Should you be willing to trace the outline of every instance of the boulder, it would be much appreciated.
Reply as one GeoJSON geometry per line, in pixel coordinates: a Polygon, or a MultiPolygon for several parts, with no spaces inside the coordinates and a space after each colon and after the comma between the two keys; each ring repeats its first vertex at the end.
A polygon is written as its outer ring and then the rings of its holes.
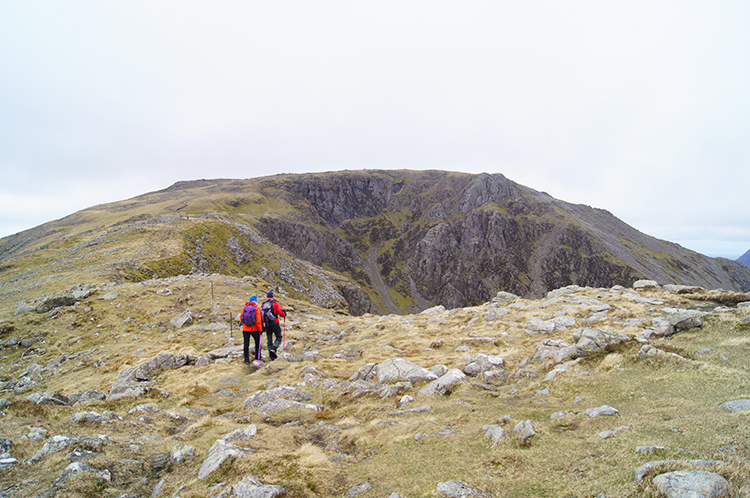
{"type": "Polygon", "coordinates": [[[534,334],[539,333],[552,333],[555,329],[556,326],[554,322],[534,317],[529,320],[526,325],[526,330],[534,334]]]}
{"type": "Polygon", "coordinates": [[[52,393],[46,391],[41,393],[35,393],[27,397],[26,399],[39,405],[56,406],[68,406],[71,404],[68,397],[58,392],[52,393]]]}
{"type": "Polygon", "coordinates": [[[736,400],[725,402],[721,404],[722,407],[731,413],[736,413],[750,409],[750,399],[740,399],[736,400]]]}
{"type": "Polygon", "coordinates": [[[527,419],[517,424],[513,429],[513,433],[519,436],[521,440],[521,444],[525,445],[529,444],[530,440],[537,435],[534,429],[532,421],[527,419]]]}
{"type": "Polygon", "coordinates": [[[498,443],[504,440],[509,440],[509,438],[502,427],[499,425],[494,424],[482,427],[485,432],[485,439],[489,438],[491,442],[491,447],[496,447],[498,443]]]}
{"type": "Polygon", "coordinates": [[[44,296],[41,300],[40,304],[35,308],[38,313],[45,313],[50,311],[55,308],[66,306],[71,306],[76,303],[76,298],[69,292],[65,291],[51,296],[44,296]]]}
{"type": "Polygon", "coordinates": [[[417,396],[432,395],[443,395],[452,390],[457,384],[468,382],[468,378],[464,373],[457,369],[450,369],[446,374],[431,382],[428,385],[418,392],[417,396]]]}
{"type": "Polygon", "coordinates": [[[37,309],[35,307],[22,303],[24,304],[19,304],[14,312],[14,316],[16,316],[29,312],[34,311],[37,309]]]}
{"type": "Polygon", "coordinates": [[[500,291],[492,300],[492,302],[501,305],[499,306],[504,306],[512,303],[520,299],[520,297],[514,294],[508,292],[500,291]]]}
{"type": "Polygon", "coordinates": [[[601,407],[591,408],[586,410],[580,413],[587,415],[591,418],[602,415],[603,416],[613,416],[618,414],[619,412],[618,410],[607,405],[602,405],[601,407]]]}
{"type": "Polygon", "coordinates": [[[480,498],[489,498],[494,496],[493,494],[484,492],[470,487],[466,485],[460,480],[442,482],[438,483],[436,491],[440,495],[449,498],[465,498],[469,497],[480,498]]]}
{"type": "Polygon", "coordinates": [[[611,345],[615,345],[630,340],[630,337],[620,332],[609,330],[593,328],[582,328],[573,333],[573,337],[576,341],[575,345],[578,350],[578,355],[585,356],[597,350],[611,345]]]}
{"type": "Polygon", "coordinates": [[[73,415],[71,419],[71,424],[77,424],[90,423],[103,424],[111,422],[111,419],[103,415],[101,415],[96,412],[90,411],[92,412],[79,412],[73,415]]]}
{"type": "Polygon", "coordinates": [[[357,380],[370,381],[377,378],[378,374],[378,363],[370,363],[360,368],[354,375],[349,378],[349,382],[353,382],[357,380]]]}
{"type": "Polygon", "coordinates": [[[430,316],[438,314],[443,312],[447,309],[444,306],[440,305],[434,307],[423,310],[420,314],[428,316],[430,316]]]}
{"type": "Polygon", "coordinates": [[[174,464],[180,464],[192,460],[194,457],[194,449],[192,446],[181,444],[176,444],[173,448],[170,453],[170,459],[174,464]]]}
{"type": "Polygon", "coordinates": [[[187,310],[182,313],[176,317],[169,321],[171,325],[176,328],[181,328],[187,326],[192,325],[193,321],[191,310],[187,310]]]}
{"type": "Polygon", "coordinates": [[[92,474],[106,482],[111,482],[111,475],[108,469],[97,469],[81,461],[69,464],[58,479],[52,485],[58,486],[67,479],[78,475],[84,473],[92,474]]]}
{"type": "Polygon", "coordinates": [[[692,471],[678,471],[670,472],[656,476],[652,481],[658,490],[668,498],[692,497],[701,498],[722,498],[729,495],[730,486],[727,480],[722,476],[716,473],[698,470],[692,471]]]}
{"type": "Polygon", "coordinates": [[[345,498],[353,498],[363,493],[372,489],[372,485],[366,480],[364,483],[354,486],[348,489],[345,495],[345,498]]]}
{"type": "Polygon", "coordinates": [[[286,496],[286,489],[277,485],[269,485],[263,484],[252,476],[247,476],[241,481],[231,487],[231,497],[238,498],[278,498],[286,496]]]}
{"type": "Polygon", "coordinates": [[[216,471],[227,459],[253,453],[253,449],[236,446],[221,439],[216,441],[208,451],[207,457],[202,464],[198,473],[198,479],[203,481],[216,471]]]}
{"type": "Polygon", "coordinates": [[[650,280],[639,280],[633,283],[633,290],[654,289],[658,289],[659,285],[656,281],[650,280]]]}
{"type": "Polygon", "coordinates": [[[245,428],[240,428],[233,431],[224,436],[223,439],[228,442],[237,441],[248,441],[254,437],[257,433],[257,427],[255,424],[251,424],[245,428]]]}
{"type": "Polygon", "coordinates": [[[486,371],[498,369],[504,365],[504,361],[500,356],[481,354],[472,355],[466,358],[466,363],[467,365],[464,369],[464,373],[469,376],[474,377],[486,371]]]}
{"type": "Polygon", "coordinates": [[[669,325],[665,335],[670,336],[683,331],[695,328],[700,328],[703,324],[704,313],[696,310],[685,310],[674,314],[669,317],[669,325]]]}
{"type": "Polygon", "coordinates": [[[386,383],[406,380],[415,383],[435,380],[437,377],[434,373],[407,360],[400,358],[386,360],[379,365],[378,370],[378,383],[386,383]]]}
{"type": "Polygon", "coordinates": [[[548,359],[552,359],[556,363],[560,363],[578,355],[578,348],[569,344],[564,341],[555,339],[546,339],[537,345],[533,358],[536,361],[541,363],[548,359]]]}

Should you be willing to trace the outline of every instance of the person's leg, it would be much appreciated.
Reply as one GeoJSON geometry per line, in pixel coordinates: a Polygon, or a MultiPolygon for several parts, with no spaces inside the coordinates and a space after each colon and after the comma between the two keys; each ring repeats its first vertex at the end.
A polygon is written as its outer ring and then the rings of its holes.
{"type": "Polygon", "coordinates": [[[261,358],[260,354],[260,350],[261,334],[259,331],[253,331],[252,334],[254,340],[255,346],[255,357],[259,362],[261,358]]]}
{"type": "Polygon", "coordinates": [[[251,333],[249,332],[244,331],[242,332],[243,336],[243,349],[244,363],[250,363],[249,352],[249,341],[251,333]]]}
{"type": "Polygon", "coordinates": [[[268,345],[269,355],[272,360],[277,358],[276,350],[278,346],[277,342],[279,335],[279,324],[276,322],[270,322],[268,325],[267,339],[268,345]]]}

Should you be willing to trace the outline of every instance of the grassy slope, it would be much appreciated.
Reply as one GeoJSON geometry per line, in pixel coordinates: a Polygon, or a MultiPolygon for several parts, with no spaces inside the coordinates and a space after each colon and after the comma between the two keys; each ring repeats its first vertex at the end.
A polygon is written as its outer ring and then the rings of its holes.
{"type": "MultiPolygon", "coordinates": [[[[551,316],[567,303],[513,313],[492,324],[484,319],[486,306],[446,312],[436,320],[422,315],[348,318],[298,301],[281,298],[290,313],[287,330],[290,351],[299,358],[304,348],[318,350],[321,359],[314,362],[272,362],[257,370],[235,361],[164,371],[156,377],[154,390],[145,398],[91,403],[84,407],[39,407],[23,400],[29,393],[43,390],[71,394],[88,389],[108,390],[120,369],[137,365],[161,352],[199,354],[231,343],[228,331],[171,330],[167,320],[189,307],[200,325],[226,322],[230,312],[236,314],[247,293],[261,293],[266,283],[212,276],[118,285],[119,300],[103,301],[96,294],[77,307],[66,308],[53,319],[33,312],[13,318],[11,307],[2,308],[2,327],[15,327],[1,336],[45,334],[42,355],[22,358],[25,349],[4,349],[1,374],[5,378],[16,376],[33,362],[43,365],[64,353],[72,358],[54,374],[47,373],[40,385],[20,395],[4,394],[15,403],[6,409],[1,437],[15,438],[29,432],[29,426],[46,428],[50,434],[106,434],[118,441],[89,463],[114,473],[111,486],[83,477],[63,486],[72,496],[148,494],[161,477],[166,478],[165,495],[170,496],[183,484],[191,489],[180,496],[207,496],[210,484],[238,481],[248,473],[288,488],[290,496],[341,496],[349,487],[368,480],[375,489],[364,496],[431,496],[440,481],[458,479],[501,496],[591,496],[603,491],[609,496],[642,496],[650,493],[647,484],[636,485],[632,473],[637,466],[656,459],[720,458],[730,465],[716,469],[731,480],[735,497],[748,491],[747,453],[748,427],[746,414],[728,414],[718,404],[748,395],[748,325],[738,325],[739,313],[712,314],[703,328],[655,343],[692,359],[635,361],[640,344],[634,341],[612,351],[596,354],[546,384],[541,381],[551,365],[530,365],[540,377],[515,381],[516,394],[463,385],[447,397],[418,398],[412,406],[428,403],[434,408],[426,414],[393,416],[399,396],[391,398],[341,396],[342,387],[303,385],[326,410],[317,413],[288,410],[266,416],[244,412],[242,402],[255,391],[276,385],[298,385],[302,367],[313,366],[334,380],[345,381],[364,364],[399,356],[429,368],[439,364],[463,369],[467,353],[454,351],[471,336],[492,337],[495,343],[469,342],[472,352],[502,355],[512,376],[545,336],[522,332],[531,316],[551,316]],[[229,463],[206,483],[196,480],[197,471],[214,440],[249,421],[258,424],[259,434],[247,444],[257,452],[229,463]],[[508,433],[516,422],[531,418],[539,435],[527,448],[513,440],[491,449],[481,427],[509,415],[508,433]],[[151,455],[167,452],[179,441],[196,448],[196,459],[156,476],[149,471],[151,455]],[[67,422],[79,410],[111,411],[137,424],[118,423],[101,426],[72,426],[67,422]],[[147,426],[128,411],[141,403],[195,418],[195,422],[181,425],[159,414],[147,426]],[[619,409],[619,416],[592,418],[577,414],[551,421],[550,414],[561,411],[577,412],[606,404],[619,409]],[[633,450],[642,444],[683,448],[647,456],[633,450]],[[595,434],[624,425],[633,429],[602,441],[595,434]],[[413,436],[448,428],[458,431],[450,436],[429,435],[418,441],[413,436]],[[729,444],[739,445],[736,453],[720,454],[718,449],[729,444]],[[231,389],[235,397],[211,396],[222,389],[231,389]],[[143,471],[122,459],[144,461],[143,471]],[[705,346],[714,350],[696,358],[695,352],[705,346]],[[321,422],[341,432],[316,430],[321,422]],[[332,440],[346,453],[331,451],[332,440]],[[442,348],[430,348],[436,340],[443,340],[442,348]],[[548,386],[549,396],[534,394],[548,386]]],[[[0,475],[0,489],[24,483],[17,496],[33,496],[47,489],[68,463],[62,452],[32,466],[19,465],[0,475]]],[[[622,294],[593,289],[582,293],[613,305],[607,326],[635,336],[641,328],[615,324],[627,318],[646,316],[646,308],[622,298],[622,294]]],[[[12,454],[19,460],[31,458],[43,443],[15,439],[12,454]]],[[[683,296],[652,294],[674,307],[691,305],[683,296]]],[[[582,324],[594,306],[583,306],[565,310],[582,324]]],[[[553,337],[572,342],[572,328],[553,337]]]]}

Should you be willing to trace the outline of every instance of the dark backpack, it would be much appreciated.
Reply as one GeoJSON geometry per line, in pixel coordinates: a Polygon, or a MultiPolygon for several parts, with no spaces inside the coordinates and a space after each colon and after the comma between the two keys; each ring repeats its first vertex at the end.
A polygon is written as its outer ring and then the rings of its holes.
{"type": "Polygon", "coordinates": [[[263,318],[267,322],[275,322],[277,318],[274,308],[273,304],[275,301],[269,300],[264,302],[261,306],[261,310],[263,318]]]}
{"type": "Polygon", "coordinates": [[[250,304],[245,306],[243,310],[242,317],[242,323],[250,327],[255,326],[256,322],[256,309],[255,305],[250,304]]]}

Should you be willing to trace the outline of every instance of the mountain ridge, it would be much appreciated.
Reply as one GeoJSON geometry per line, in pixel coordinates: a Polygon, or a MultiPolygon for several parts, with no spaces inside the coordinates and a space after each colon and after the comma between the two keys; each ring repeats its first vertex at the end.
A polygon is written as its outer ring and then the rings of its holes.
{"type": "MultiPolygon", "coordinates": [[[[263,270],[264,251],[284,255],[288,261],[303,260],[347,280],[345,306],[355,313],[415,312],[439,304],[457,308],[485,302],[499,290],[536,298],[553,289],[570,285],[604,286],[629,285],[643,277],[661,282],[740,291],[750,290],[750,269],[729,260],[710,258],[639,232],[604,210],[566,202],[518,184],[499,174],[473,174],[439,171],[369,170],[300,174],[281,174],[251,179],[225,179],[180,181],[166,188],[122,201],[97,206],[0,240],[0,267],[14,267],[13,259],[75,239],[95,246],[118,230],[130,239],[128,251],[138,253],[131,261],[124,257],[105,277],[111,279],[140,279],[200,271],[240,273],[263,270]],[[261,235],[253,262],[231,263],[241,256],[236,241],[253,240],[248,229],[261,235]],[[136,251],[138,245],[157,248],[148,254],[136,251]]],[[[294,287],[294,272],[272,278],[279,285],[294,287]]]]}

